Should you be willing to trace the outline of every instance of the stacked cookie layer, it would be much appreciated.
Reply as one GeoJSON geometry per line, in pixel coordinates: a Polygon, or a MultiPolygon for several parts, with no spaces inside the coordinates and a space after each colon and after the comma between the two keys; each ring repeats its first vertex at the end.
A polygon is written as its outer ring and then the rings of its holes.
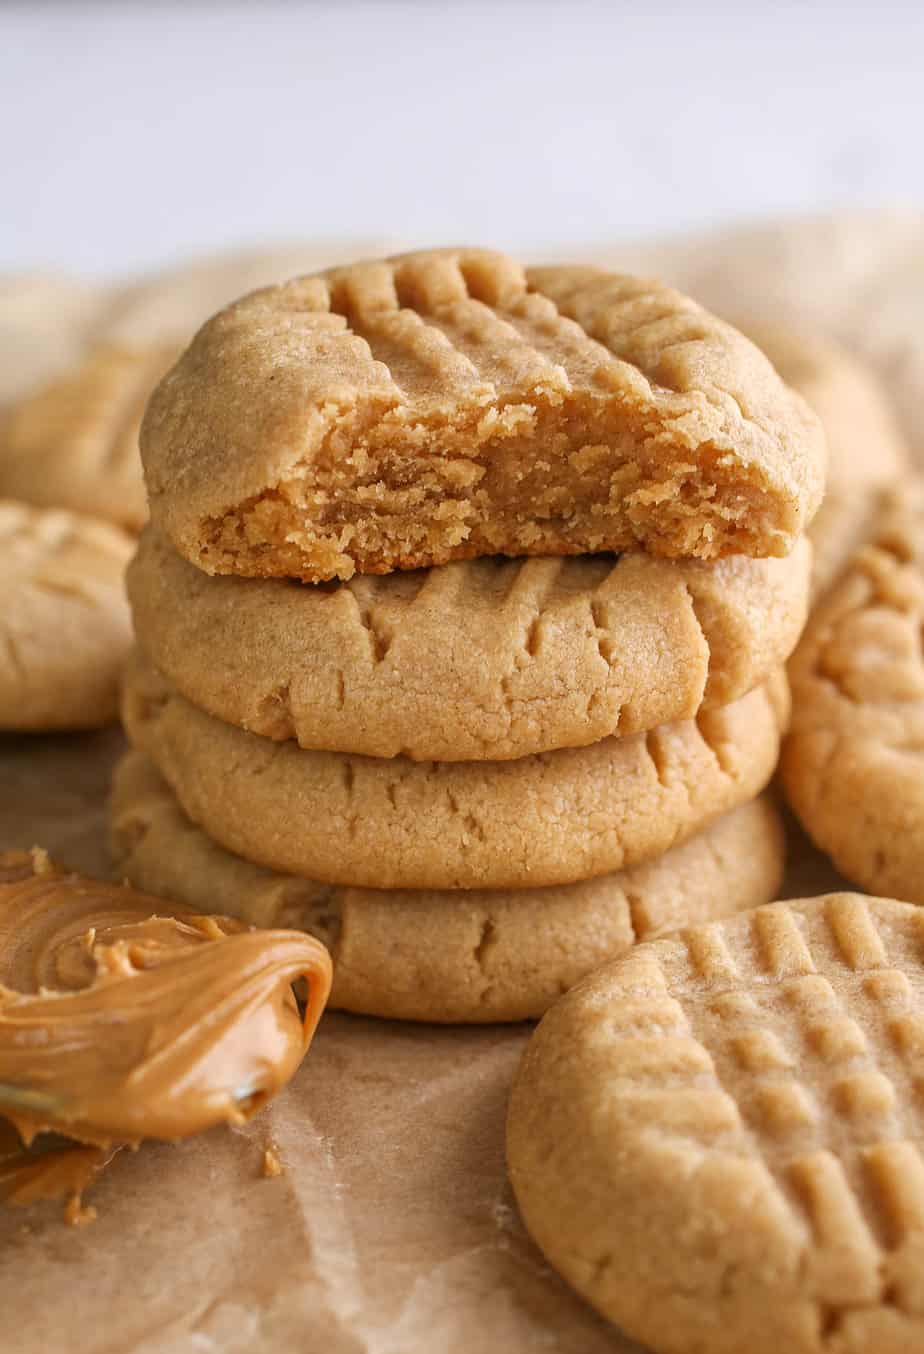
{"type": "Polygon", "coordinates": [[[752,906],[773,896],[782,863],[778,823],[758,795],[773,773],[789,702],[781,669],[803,624],[811,560],[800,533],[816,507],[824,451],[816,422],[745,339],[683,298],[651,284],[582,269],[523,270],[487,251],[444,251],[340,269],[251,296],[212,320],[152,398],[141,441],[154,517],[128,575],[139,650],[125,686],[124,721],[135,750],[119,772],[114,797],[114,839],[124,872],[140,886],[267,923],[303,924],[327,941],[335,955],[334,1003],[349,1009],[416,1019],[493,1020],[535,1016],[585,971],[655,930],[752,906]]]}

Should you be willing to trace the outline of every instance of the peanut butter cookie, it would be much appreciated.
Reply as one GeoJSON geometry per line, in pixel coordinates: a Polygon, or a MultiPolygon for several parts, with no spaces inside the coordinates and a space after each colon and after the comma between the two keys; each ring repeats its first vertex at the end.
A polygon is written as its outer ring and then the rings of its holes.
{"type": "Polygon", "coordinates": [[[3,580],[3,605],[0,611],[0,729],[28,731],[98,727],[116,718],[119,681],[131,644],[131,622],[123,585],[123,572],[132,550],[132,539],[112,525],[63,511],[38,509],[16,502],[0,500],[0,576],[3,580]]]}
{"type": "Polygon", "coordinates": [[[171,786],[186,814],[226,848],[258,864],[328,882],[383,888],[511,888],[566,883],[617,870],[657,856],[763,789],[774,770],[789,695],[781,673],[734,704],[650,732],[504,762],[419,762],[313,751],[255,736],[202,712],[171,688],[144,657],[137,653],[127,672],[122,716],[130,741],[149,756],[171,786]]]}
{"type": "Polygon", "coordinates": [[[801,398],[787,390],[763,355],[737,331],[662,285],[588,267],[524,268],[504,255],[483,249],[429,251],[337,268],[256,293],[223,311],[206,325],[152,397],[142,430],[142,452],[154,519],[183,555],[206,572],[298,577],[310,581],[410,568],[487,555],[578,554],[643,548],[650,554],[711,559],[730,554],[787,555],[822,498],[825,452],[820,425],[801,398]]]}
{"type": "Polygon", "coordinates": [[[526,1225],[552,1264],[602,1313],[658,1354],[911,1354],[924,1348],[924,1131],[920,1111],[921,1050],[924,1046],[924,912],[900,902],[835,893],[826,897],[772,905],[644,944],[579,984],[544,1019],[527,1048],[512,1094],[508,1119],[508,1168],[526,1225]]]}
{"type": "Polygon", "coordinates": [[[137,886],[201,910],[220,908],[256,926],[305,929],[324,941],[335,959],[332,1007],[396,1019],[469,1023],[521,1020],[540,1016],[558,996],[588,972],[655,932],[693,921],[711,920],[770,900],[779,885],[783,862],[783,837],[777,813],[766,798],[744,804],[653,862],[577,884],[540,889],[457,892],[390,891],[327,885],[269,871],[228,853],[188,820],[153,765],[140,754],[130,753],[116,770],[112,803],[112,843],[118,871],[137,886]]]}
{"type": "Polygon", "coordinates": [[[782,781],[790,803],[811,838],[831,856],[841,873],[869,890],[924,903],[924,658],[920,641],[924,627],[924,481],[910,478],[881,508],[869,546],[861,549],[813,614],[790,665],[793,694],[793,721],[781,762],[782,781]]]}
{"type": "Polygon", "coordinates": [[[149,528],[127,575],[137,636],[162,673],[194,704],[225,721],[275,740],[296,739],[302,747],[419,760],[501,760],[633,734],[728,703],[762,683],[788,656],[805,622],[811,551],[803,540],[787,559],[755,560],[737,556],[716,562],[659,560],[643,554],[516,560],[493,558],[328,585],[208,576],[184,560],[156,530],[149,528]]]}
{"type": "Polygon", "coordinates": [[[138,444],[141,417],[151,390],[180,352],[178,346],[151,345],[131,348],[96,347],[79,363],[11,406],[0,423],[0,493],[43,506],[60,506],[108,520],[131,530],[138,530],[148,517],[138,444]]]}

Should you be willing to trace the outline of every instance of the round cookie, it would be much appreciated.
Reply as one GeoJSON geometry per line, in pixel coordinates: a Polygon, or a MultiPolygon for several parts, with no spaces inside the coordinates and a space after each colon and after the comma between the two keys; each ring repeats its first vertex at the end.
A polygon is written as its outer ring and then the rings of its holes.
{"type": "Polygon", "coordinates": [[[0,494],[44,506],[59,506],[103,518],[131,530],[139,530],[147,518],[147,505],[138,446],[138,433],[145,404],[155,384],[180,353],[177,345],[149,345],[132,347],[101,346],[90,350],[78,363],[11,406],[0,423],[0,494]]]}
{"type": "Polygon", "coordinates": [[[791,806],[814,842],[830,855],[841,872],[868,890],[924,903],[924,657],[920,643],[924,621],[924,480],[910,479],[883,504],[869,545],[859,551],[814,613],[790,663],[794,716],[781,759],[782,781],[791,806]]]}
{"type": "Polygon", "coordinates": [[[506,762],[418,762],[306,750],[249,734],[198,710],[165,682],[148,661],[137,652],[126,675],[122,717],[130,741],[152,759],[189,817],[225,847],[258,864],[328,882],[383,888],[510,888],[566,883],[624,868],[662,853],[763,789],[774,770],[789,697],[782,674],[732,705],[643,734],[506,762]]]}
{"type": "Polygon", "coordinates": [[[186,562],[154,528],[147,528],[126,577],[137,636],[161,672],[197,707],[253,733],[280,740],[294,738],[302,747],[419,760],[505,760],[643,731],[731,702],[761,684],[788,656],[805,622],[811,550],[803,540],[788,558],[759,560],[738,556],[715,562],[661,560],[639,553],[619,556],[457,562],[427,571],[359,576],[342,585],[303,585],[289,581],[210,577],[186,562]]]}
{"type": "Polygon", "coordinates": [[[515,1082],[508,1113],[507,1144],[510,1178],[527,1227],[552,1264],[585,1298],[632,1337],[661,1354],[905,1354],[924,1348],[924,1126],[920,1111],[921,1050],[924,1046],[924,912],[903,903],[836,893],[822,898],[769,905],[719,923],[695,926],[641,946],[583,981],[549,1012],[530,1041],[515,1082]]]}
{"type": "Polygon", "coordinates": [[[112,800],[112,846],[119,871],[139,887],[201,909],[220,908],[256,926],[306,929],[324,941],[334,958],[333,1007],[359,1013],[398,1019],[469,1023],[538,1018],[555,999],[589,971],[653,933],[690,921],[709,920],[764,903],[774,896],[783,871],[784,843],[778,814],[767,797],[746,803],[656,860],[626,871],[567,886],[516,891],[416,892],[330,886],[262,869],[226,852],[186,818],[159,774],[142,754],[130,753],[115,771],[112,800]]]}
{"type": "Polygon", "coordinates": [[[807,531],[814,550],[813,591],[817,596],[830,585],[855,549],[863,542],[872,524],[876,494],[908,473],[910,465],[908,449],[885,392],[873,370],[840,347],[821,338],[793,330],[747,324],[742,327],[769,358],[785,382],[803,396],[821,419],[828,446],[828,467],[824,500],[807,531]]]}
{"type": "Polygon", "coordinates": [[[205,571],[318,581],[493,555],[583,554],[638,549],[670,558],[787,555],[818,507],[823,490],[824,438],[817,419],[750,341],[684,296],[657,283],[588,267],[527,268],[497,251],[465,248],[424,251],[335,268],[249,295],[209,320],[151,398],[142,428],[141,447],[153,518],[183,556],[205,571]]]}
{"type": "Polygon", "coordinates": [[[26,731],[101,727],[117,716],[120,674],[131,647],[131,621],[123,586],[124,569],[132,550],[132,540],[114,526],[64,511],[40,509],[0,499],[0,574],[4,581],[3,607],[0,611],[0,729],[26,731]]]}

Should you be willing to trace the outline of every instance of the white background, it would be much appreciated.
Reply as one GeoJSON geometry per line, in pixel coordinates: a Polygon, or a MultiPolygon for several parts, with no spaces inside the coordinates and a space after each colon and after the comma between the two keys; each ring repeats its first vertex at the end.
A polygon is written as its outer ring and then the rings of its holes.
{"type": "Polygon", "coordinates": [[[125,3],[0,5],[0,270],[49,264],[97,275],[135,269],[215,247],[282,239],[385,236],[406,243],[470,240],[531,249],[781,212],[811,212],[837,205],[924,203],[924,5],[913,0],[798,4],[606,4],[583,0],[495,3],[125,3]]]}

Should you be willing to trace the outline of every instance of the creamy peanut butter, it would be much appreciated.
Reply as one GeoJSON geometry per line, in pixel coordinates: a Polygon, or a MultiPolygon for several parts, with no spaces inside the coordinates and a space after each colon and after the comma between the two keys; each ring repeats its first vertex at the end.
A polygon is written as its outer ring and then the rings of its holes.
{"type": "Polygon", "coordinates": [[[291,1078],[309,1045],[331,988],[331,959],[321,943],[298,931],[254,931],[227,917],[200,916],[124,887],[63,873],[37,851],[0,854],[0,1114],[17,1133],[0,1124],[0,1197],[19,1202],[80,1190],[117,1147],[149,1137],[177,1139],[221,1122],[243,1123],[291,1078]],[[307,980],[307,1005],[301,1015],[291,984],[307,980]],[[55,1134],[71,1142],[43,1138],[39,1150],[23,1151],[40,1134],[55,1134]]]}

